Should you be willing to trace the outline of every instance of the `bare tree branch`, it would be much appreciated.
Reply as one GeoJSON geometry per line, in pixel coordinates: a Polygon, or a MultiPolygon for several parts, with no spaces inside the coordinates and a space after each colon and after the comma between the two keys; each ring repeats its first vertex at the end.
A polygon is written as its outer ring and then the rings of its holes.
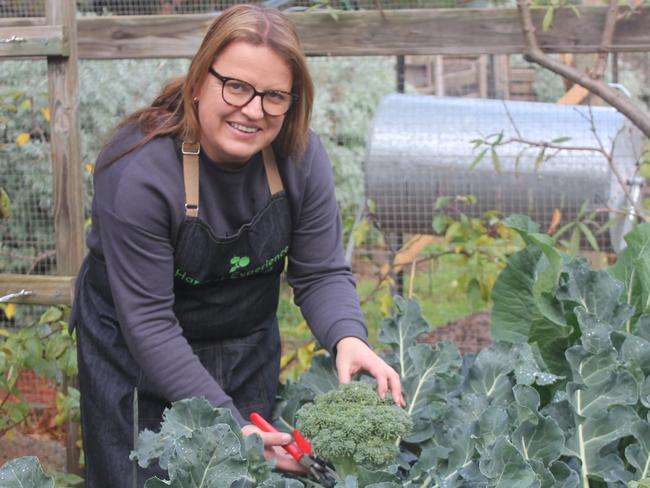
{"type": "MultiPolygon", "coordinates": [[[[594,94],[600,97],[627,117],[645,136],[650,138],[650,117],[640,110],[634,102],[616,89],[609,86],[601,80],[592,78],[589,74],[583,73],[576,69],[552,58],[540,49],[536,36],[536,29],[532,20],[529,0],[517,0],[517,6],[519,11],[525,42],[524,57],[529,61],[537,64],[582,86],[594,94]]],[[[606,65],[607,54],[611,48],[613,36],[618,18],[618,7],[615,0],[610,0],[600,49],[601,57],[606,65]]]]}
{"type": "Polygon", "coordinates": [[[608,5],[608,9],[605,20],[605,24],[601,41],[600,47],[595,64],[590,73],[592,78],[595,80],[603,80],[607,65],[608,55],[611,50],[614,35],[618,18],[618,0],[609,0],[608,5]]]}

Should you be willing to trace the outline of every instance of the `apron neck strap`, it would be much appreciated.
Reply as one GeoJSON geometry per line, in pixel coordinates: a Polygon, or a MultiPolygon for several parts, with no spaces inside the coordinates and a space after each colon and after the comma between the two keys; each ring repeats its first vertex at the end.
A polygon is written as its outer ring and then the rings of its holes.
{"type": "Polygon", "coordinates": [[[275,156],[272,148],[270,145],[262,148],[262,153],[267,180],[271,196],[283,190],[283,184],[279,173],[275,156]]]}
{"type": "MultiPolygon", "coordinates": [[[[183,142],[181,149],[183,157],[183,171],[185,195],[185,211],[187,217],[197,217],[199,208],[199,161],[200,145],[197,143],[191,143],[183,142]]],[[[272,147],[270,145],[263,148],[262,153],[266,176],[271,196],[283,190],[283,186],[272,147]]]]}
{"type": "Polygon", "coordinates": [[[200,147],[199,143],[191,143],[183,142],[181,148],[183,156],[183,171],[185,195],[185,212],[187,217],[197,217],[199,206],[199,159],[200,147]]]}

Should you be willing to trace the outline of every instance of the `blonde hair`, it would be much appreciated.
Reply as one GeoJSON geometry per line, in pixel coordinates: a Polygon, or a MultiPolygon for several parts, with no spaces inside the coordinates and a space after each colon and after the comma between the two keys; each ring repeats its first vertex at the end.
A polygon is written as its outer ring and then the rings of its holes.
{"type": "Polygon", "coordinates": [[[135,123],[146,136],[127,152],[141,146],[156,137],[171,135],[189,142],[198,142],[200,137],[200,125],[197,106],[194,100],[210,68],[223,50],[233,41],[244,41],[257,46],[267,46],[286,61],[292,72],[292,89],[299,97],[285,117],[283,125],[273,144],[276,154],[280,158],[294,157],[298,158],[304,153],[309,135],[309,126],[313,101],[313,85],[294,24],[277,10],[256,5],[240,4],[225,10],[210,26],[185,76],[168,82],[151,105],[128,116],[120,122],[116,129],[135,123]]]}

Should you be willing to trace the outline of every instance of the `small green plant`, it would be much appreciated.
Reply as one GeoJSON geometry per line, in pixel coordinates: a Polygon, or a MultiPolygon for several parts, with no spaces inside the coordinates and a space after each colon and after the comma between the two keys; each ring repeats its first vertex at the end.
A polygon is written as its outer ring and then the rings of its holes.
{"type": "Polygon", "coordinates": [[[463,265],[457,279],[460,286],[467,291],[469,298],[476,308],[489,302],[492,288],[500,271],[505,267],[508,256],[523,246],[522,242],[516,234],[504,224],[502,215],[496,211],[485,212],[479,216],[471,216],[472,208],[476,203],[476,197],[472,195],[454,197],[444,196],[437,199],[435,206],[435,215],[432,223],[433,231],[437,234],[442,235],[446,244],[446,251],[462,256],[463,265]]]}
{"type": "MultiPolygon", "coordinates": [[[[3,394],[0,398],[0,437],[26,421],[29,414],[29,405],[22,397],[17,385],[18,379],[22,371],[32,371],[38,376],[52,380],[59,384],[63,383],[64,378],[70,378],[77,373],[76,352],[74,337],[68,333],[68,324],[66,318],[68,311],[67,307],[50,307],[36,322],[13,331],[0,328],[0,390],[3,394]]],[[[70,404],[70,400],[61,400],[66,406],[66,412],[70,413],[78,410],[78,398],[75,406],[70,404]]]]}
{"type": "Polygon", "coordinates": [[[395,462],[399,453],[399,439],[409,434],[412,424],[407,412],[394,406],[390,400],[380,400],[372,385],[358,381],[343,385],[336,389],[316,397],[314,403],[305,404],[296,414],[298,430],[312,442],[315,451],[333,464],[337,473],[343,478],[349,475],[358,475],[360,467],[372,470],[384,468],[395,462]]]}

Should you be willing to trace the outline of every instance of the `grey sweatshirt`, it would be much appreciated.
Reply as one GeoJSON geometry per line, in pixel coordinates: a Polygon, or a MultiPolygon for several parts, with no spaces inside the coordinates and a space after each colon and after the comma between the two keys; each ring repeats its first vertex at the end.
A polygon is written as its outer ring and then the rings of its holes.
{"type": "MultiPolygon", "coordinates": [[[[204,397],[214,405],[230,408],[241,424],[245,421],[236,410],[231,399],[205,369],[192,351],[173,312],[174,249],[180,226],[184,219],[184,196],[182,168],[176,141],[170,138],[158,138],[102,168],[104,162],[109,161],[137,142],[143,136],[138,130],[127,128],[118,132],[99,157],[94,182],[92,225],[87,241],[90,251],[105,261],[116,314],[128,348],[148,379],[169,402],[191,397],[204,397]]],[[[318,341],[333,354],[337,341],[351,335],[367,341],[367,331],[360,309],[353,276],[345,261],[342,246],[342,225],[336,202],[330,161],[318,137],[311,133],[306,153],[300,161],[278,160],[278,166],[290,205],[293,225],[288,260],[288,280],[294,291],[295,301],[318,341]]],[[[209,224],[216,235],[225,237],[234,233],[264,207],[270,195],[261,157],[258,153],[244,167],[228,171],[201,155],[200,164],[200,218],[209,224]]]]}

